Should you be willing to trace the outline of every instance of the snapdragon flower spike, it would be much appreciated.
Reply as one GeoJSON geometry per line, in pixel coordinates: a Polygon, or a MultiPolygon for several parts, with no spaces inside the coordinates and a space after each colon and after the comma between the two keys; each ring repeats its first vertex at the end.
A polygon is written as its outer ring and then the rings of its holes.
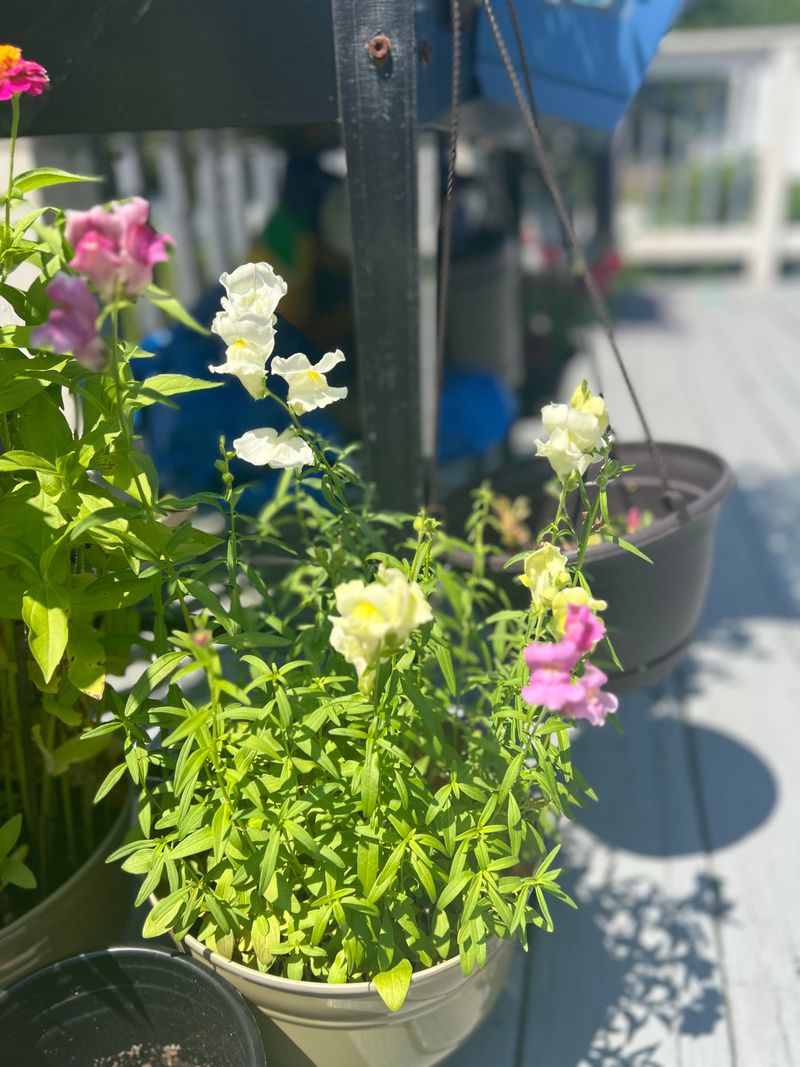
{"type": "Polygon", "coordinates": [[[615,713],[619,704],[616,697],[601,690],[608,680],[606,674],[590,663],[586,663],[583,675],[573,679],[573,673],[582,657],[592,650],[606,632],[603,624],[587,605],[568,604],[563,638],[557,642],[535,641],[525,649],[524,657],[527,667],[531,672],[528,685],[522,688],[521,694],[526,703],[534,707],[542,707],[570,718],[587,720],[593,725],[603,725],[608,715],[615,713]]]}

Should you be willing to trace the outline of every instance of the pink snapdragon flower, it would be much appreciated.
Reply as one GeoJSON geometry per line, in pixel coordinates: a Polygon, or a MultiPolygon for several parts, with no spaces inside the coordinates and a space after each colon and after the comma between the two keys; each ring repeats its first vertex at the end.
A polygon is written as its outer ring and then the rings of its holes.
{"type": "Polygon", "coordinates": [[[605,633],[605,627],[588,606],[569,603],[563,637],[559,642],[534,641],[524,651],[525,662],[531,673],[528,684],[522,689],[521,694],[526,703],[534,707],[543,707],[572,719],[584,719],[595,725],[603,725],[608,714],[614,713],[618,706],[617,698],[602,691],[601,687],[608,681],[607,676],[591,663],[586,663],[584,672],[579,678],[573,678],[573,672],[582,657],[592,650],[605,633]]]}
{"type": "Polygon", "coordinates": [[[13,45],[5,44],[0,46],[0,101],[8,101],[16,94],[41,95],[49,83],[47,71],[37,63],[24,59],[20,49],[13,45]]]}
{"type": "Polygon", "coordinates": [[[168,258],[167,246],[175,244],[173,238],[165,234],[158,234],[149,223],[150,204],[142,198],[135,197],[124,203],[114,202],[109,209],[96,206],[85,212],[67,210],[66,237],[76,252],[69,266],[85,275],[94,283],[104,300],[113,300],[116,296],[139,297],[152,282],[154,265],[168,258]]]}
{"type": "Polygon", "coordinates": [[[569,704],[583,697],[572,680],[571,673],[578,661],[580,654],[574,642],[565,638],[556,643],[536,641],[527,647],[524,654],[526,663],[531,672],[529,682],[522,690],[523,699],[532,706],[544,706],[553,711],[561,711],[569,704]]]}
{"type": "Polygon", "coordinates": [[[564,626],[564,638],[573,644],[580,655],[591,652],[597,643],[605,636],[606,628],[595,613],[587,605],[570,603],[567,606],[567,614],[564,626]]]}
{"type": "Polygon", "coordinates": [[[587,720],[594,726],[603,726],[608,715],[616,713],[619,703],[618,699],[615,695],[603,691],[601,687],[607,683],[608,677],[604,672],[592,664],[587,662],[583,675],[576,684],[581,688],[582,694],[580,700],[570,704],[569,713],[572,718],[587,720]]]}
{"type": "Polygon", "coordinates": [[[52,350],[62,354],[70,353],[83,365],[92,370],[101,369],[105,364],[107,357],[106,349],[96,329],[98,310],[96,299],[84,278],[59,273],[50,281],[46,293],[55,306],[51,312],[46,323],[32,331],[30,340],[33,347],[52,350]]]}

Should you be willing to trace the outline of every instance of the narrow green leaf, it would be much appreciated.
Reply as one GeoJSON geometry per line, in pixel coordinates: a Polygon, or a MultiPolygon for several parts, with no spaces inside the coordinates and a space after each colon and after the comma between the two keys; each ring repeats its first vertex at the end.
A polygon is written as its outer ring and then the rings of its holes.
{"type": "Polygon", "coordinates": [[[91,176],[84,176],[71,173],[57,168],[44,167],[26,171],[14,177],[14,187],[22,195],[35,190],[66,183],[87,182],[100,182],[102,178],[91,176]]]}

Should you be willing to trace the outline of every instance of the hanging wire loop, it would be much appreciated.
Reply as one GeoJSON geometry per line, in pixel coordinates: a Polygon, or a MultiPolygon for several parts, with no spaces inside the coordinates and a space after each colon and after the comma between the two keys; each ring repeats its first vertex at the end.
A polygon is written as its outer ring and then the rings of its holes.
{"type": "Polygon", "coordinates": [[[555,171],[536,119],[532,81],[514,0],[507,0],[527,90],[526,98],[512,61],[491,0],[481,0],[504,67],[529,134],[537,166],[551,199],[565,242],[573,271],[584,283],[593,310],[602,326],[640,421],[655,468],[662,485],[664,501],[669,509],[677,512],[683,523],[689,518],[683,494],[671,486],[664,458],[654,439],[645,413],[622,356],[607,303],[588,265],[565,203],[555,171]]]}
{"type": "Polygon", "coordinates": [[[428,505],[430,510],[436,511],[440,508],[439,494],[438,461],[440,425],[440,410],[442,393],[447,314],[450,280],[450,267],[452,255],[452,232],[456,161],[459,131],[462,67],[462,21],[461,0],[450,0],[452,39],[451,100],[446,187],[441,212],[441,235],[438,290],[436,351],[436,385],[434,415],[433,454],[431,458],[428,488],[428,505]]]}

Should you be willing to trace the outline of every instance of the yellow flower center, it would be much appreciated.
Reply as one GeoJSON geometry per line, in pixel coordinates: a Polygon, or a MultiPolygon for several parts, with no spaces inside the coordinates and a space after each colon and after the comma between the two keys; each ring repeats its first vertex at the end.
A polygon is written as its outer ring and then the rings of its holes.
{"type": "Polygon", "coordinates": [[[245,347],[247,343],[245,339],[239,338],[232,343],[231,347],[236,347],[241,348],[245,347]]]}
{"type": "Polygon", "coordinates": [[[310,370],[306,372],[308,380],[315,385],[324,384],[324,379],[323,375],[318,372],[314,370],[310,370]]]}
{"type": "Polygon", "coordinates": [[[381,621],[382,617],[381,613],[370,601],[360,601],[354,608],[352,612],[353,617],[360,621],[364,622],[381,621]]]}
{"type": "Polygon", "coordinates": [[[5,73],[16,65],[21,58],[22,53],[20,49],[14,46],[6,44],[7,45],[0,45],[0,74],[5,73]]]}

